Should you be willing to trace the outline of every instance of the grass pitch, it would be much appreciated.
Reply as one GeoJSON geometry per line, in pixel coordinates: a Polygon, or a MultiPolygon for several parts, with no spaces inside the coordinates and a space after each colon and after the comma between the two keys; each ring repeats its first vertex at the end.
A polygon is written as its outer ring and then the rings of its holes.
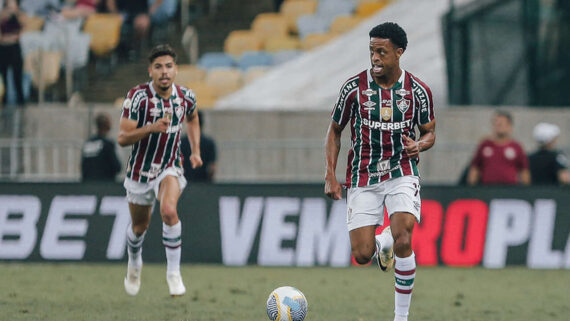
{"type": "MultiPolygon", "coordinates": [[[[306,321],[391,321],[393,317],[394,273],[383,273],[375,268],[274,268],[250,266],[246,267],[226,267],[215,265],[183,265],[182,272],[187,289],[185,297],[173,298],[169,297],[165,277],[165,265],[146,264],[143,269],[141,292],[135,297],[130,297],[123,291],[123,279],[127,264],[23,264],[1,263],[0,268],[0,320],[110,320],[153,320],[182,320],[201,321],[232,320],[241,321],[268,320],[265,310],[265,302],[272,289],[284,285],[292,285],[302,290],[310,303],[306,321]]],[[[570,320],[570,270],[531,270],[524,268],[512,268],[497,270],[474,268],[418,267],[409,320],[549,320],[570,320]]]]}

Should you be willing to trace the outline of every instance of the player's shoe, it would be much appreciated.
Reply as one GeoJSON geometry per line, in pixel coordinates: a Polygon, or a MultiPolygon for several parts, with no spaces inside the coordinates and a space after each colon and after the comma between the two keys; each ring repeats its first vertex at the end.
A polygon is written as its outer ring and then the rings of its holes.
{"type": "Polygon", "coordinates": [[[142,266],[140,267],[135,267],[128,265],[127,274],[124,280],[124,284],[125,290],[129,295],[134,296],[138,293],[140,288],[141,282],[141,276],[142,266]]]}
{"type": "MultiPolygon", "coordinates": [[[[377,251],[379,252],[376,257],[377,263],[381,270],[385,272],[388,272],[392,268],[394,263],[394,259],[393,246],[388,249],[383,251],[377,251]]],[[[383,230],[381,234],[387,233],[391,234],[391,230],[390,225],[383,230]]]]}
{"type": "Polygon", "coordinates": [[[169,289],[170,295],[174,297],[183,295],[186,291],[185,287],[183,283],[181,275],[179,271],[173,271],[171,272],[167,272],[167,274],[166,278],[169,289]]]}

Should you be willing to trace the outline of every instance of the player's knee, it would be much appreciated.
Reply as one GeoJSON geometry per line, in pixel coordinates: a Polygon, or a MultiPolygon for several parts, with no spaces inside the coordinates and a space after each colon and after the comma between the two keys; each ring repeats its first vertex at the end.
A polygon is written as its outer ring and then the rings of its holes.
{"type": "Polygon", "coordinates": [[[149,223],[147,222],[145,223],[143,223],[133,224],[132,229],[134,233],[137,237],[141,235],[148,229],[149,223]]]}
{"type": "Polygon", "coordinates": [[[394,252],[395,252],[397,256],[402,256],[403,253],[408,253],[411,249],[411,235],[410,233],[406,231],[407,232],[398,233],[394,235],[394,252]]]}
{"type": "Polygon", "coordinates": [[[178,220],[177,219],[177,213],[176,206],[167,202],[163,202],[160,207],[161,215],[163,217],[163,221],[167,223],[178,220]]]}
{"type": "Polygon", "coordinates": [[[365,253],[364,251],[358,250],[354,250],[353,248],[352,253],[352,255],[357,263],[360,264],[366,264],[369,262],[372,255],[367,255],[370,253],[365,253]]]}

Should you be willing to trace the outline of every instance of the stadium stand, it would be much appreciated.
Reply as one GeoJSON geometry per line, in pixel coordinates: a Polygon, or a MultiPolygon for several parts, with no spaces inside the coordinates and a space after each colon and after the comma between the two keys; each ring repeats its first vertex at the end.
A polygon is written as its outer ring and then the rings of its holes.
{"type": "Polygon", "coordinates": [[[282,50],[284,51],[280,51],[273,54],[273,64],[275,65],[279,65],[286,62],[290,61],[302,55],[303,53],[302,51],[298,50],[282,50]]]}
{"type": "Polygon", "coordinates": [[[336,35],[331,33],[313,33],[308,35],[303,39],[302,44],[302,49],[305,50],[311,50],[314,48],[324,44],[336,37],[336,35]]]}
{"type": "Polygon", "coordinates": [[[178,72],[176,78],[177,83],[184,86],[189,86],[190,83],[199,82],[205,80],[207,72],[206,70],[196,65],[178,65],[178,72]]]}
{"type": "Polygon", "coordinates": [[[242,75],[240,70],[235,68],[217,68],[209,71],[206,76],[205,83],[210,86],[216,88],[215,95],[217,97],[222,97],[234,92],[240,88],[242,84],[242,75]]]}
{"type": "Polygon", "coordinates": [[[265,43],[264,50],[268,52],[273,52],[273,53],[282,51],[291,50],[296,50],[300,48],[301,44],[300,40],[296,37],[288,35],[289,36],[275,37],[268,39],[265,43]]]}
{"type": "Polygon", "coordinates": [[[222,52],[214,52],[210,53],[207,53],[201,56],[198,61],[198,65],[203,68],[208,69],[216,68],[231,67],[235,67],[235,62],[233,58],[229,54],[222,52]]]}
{"type": "Polygon", "coordinates": [[[277,13],[261,13],[253,20],[251,28],[253,32],[258,35],[265,41],[270,38],[275,37],[286,36],[288,33],[288,24],[286,18],[277,13]]]}
{"type": "Polygon", "coordinates": [[[297,20],[297,27],[300,39],[303,39],[310,34],[315,33],[322,33],[327,32],[330,25],[327,18],[317,15],[302,15],[297,20]]]}
{"type": "Polygon", "coordinates": [[[297,32],[297,18],[302,15],[314,14],[318,5],[318,1],[312,0],[288,0],[283,2],[280,8],[280,14],[286,18],[289,30],[293,32],[297,32]]]}
{"type": "Polygon", "coordinates": [[[263,40],[255,33],[250,30],[237,30],[231,32],[225,40],[224,43],[224,52],[237,57],[245,52],[252,51],[258,51],[262,49],[263,44],[263,40]]]}
{"type": "Polygon", "coordinates": [[[96,56],[101,57],[109,55],[119,45],[122,22],[121,16],[117,14],[93,14],[86,19],[83,31],[91,35],[90,49],[96,56]]]}
{"type": "Polygon", "coordinates": [[[358,4],[356,10],[356,16],[365,18],[375,14],[378,11],[385,7],[388,3],[388,1],[368,0],[367,1],[363,1],[358,4]]]}
{"type": "Polygon", "coordinates": [[[252,67],[267,66],[272,66],[272,55],[266,52],[257,52],[246,52],[242,54],[238,62],[238,67],[243,71],[247,70],[252,67]]]}
{"type": "Polygon", "coordinates": [[[359,17],[351,15],[341,15],[336,17],[333,21],[330,26],[330,32],[338,35],[348,31],[359,25],[363,19],[359,17]]]}
{"type": "Polygon", "coordinates": [[[243,82],[244,84],[248,84],[263,76],[268,70],[268,67],[260,66],[256,67],[252,67],[247,70],[243,75],[243,82]]]}

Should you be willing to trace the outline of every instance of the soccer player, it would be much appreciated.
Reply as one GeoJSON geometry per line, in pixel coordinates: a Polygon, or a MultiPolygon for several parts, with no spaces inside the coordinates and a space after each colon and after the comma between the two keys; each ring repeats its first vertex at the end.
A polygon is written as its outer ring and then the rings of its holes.
{"type": "Polygon", "coordinates": [[[493,114],[492,125],[493,132],[490,137],[485,139],[479,143],[469,169],[467,180],[469,185],[514,184],[520,184],[529,185],[531,181],[528,158],[522,147],[517,141],[512,138],[512,124],[513,122],[511,114],[505,111],[498,110],[493,114]]]}
{"type": "Polygon", "coordinates": [[[183,173],[179,148],[182,125],[186,121],[186,129],[193,153],[188,157],[193,169],[202,165],[199,142],[200,136],[199,121],[196,110],[196,100],[192,90],[173,84],[177,71],[176,54],[169,45],[159,45],[150,50],[148,71],[151,81],[137,86],[129,91],[123,105],[118,141],[121,146],[134,145],[127,166],[127,171],[124,183],[131,216],[131,223],[127,229],[128,268],[124,284],[126,292],[131,295],[136,295],[140,288],[142,264],[142,246],[155,199],[160,202],[160,212],[162,220],[162,238],[166,253],[167,263],[166,278],[171,296],[184,295],[185,289],[180,272],[181,242],[181,223],[178,216],[177,203],[180,195],[186,183],[183,173]]]}
{"type": "Polygon", "coordinates": [[[399,61],[407,46],[406,32],[396,23],[387,22],[374,27],[370,32],[370,53],[371,67],[348,79],[341,88],[339,96],[332,112],[332,120],[328,128],[325,148],[326,154],[325,194],[333,199],[342,199],[341,185],[337,180],[335,173],[340,147],[341,134],[346,125],[350,123],[351,140],[346,177],[347,195],[347,221],[353,256],[359,264],[366,264],[376,253],[377,263],[383,271],[388,271],[395,262],[395,321],[407,320],[416,270],[415,257],[411,247],[412,232],[416,221],[420,221],[421,198],[418,167],[419,153],[429,149],[435,143],[435,122],[432,95],[427,85],[410,73],[400,68],[399,61]],[[383,225],[384,206],[388,212],[390,224],[380,235],[374,236],[377,225],[383,225]],[[416,139],[415,126],[419,128],[419,138],[416,139]]]}

